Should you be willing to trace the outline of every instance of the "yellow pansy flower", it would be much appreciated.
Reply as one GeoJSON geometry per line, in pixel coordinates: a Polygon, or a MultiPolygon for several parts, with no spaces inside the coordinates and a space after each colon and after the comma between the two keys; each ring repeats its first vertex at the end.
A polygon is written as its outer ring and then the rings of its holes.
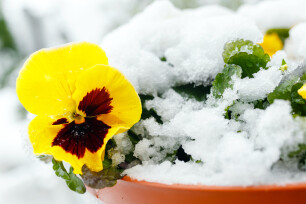
{"type": "Polygon", "coordinates": [[[302,98],[306,100],[306,84],[305,84],[298,90],[298,93],[301,97],[302,95],[302,98]]]}
{"type": "Polygon", "coordinates": [[[16,90],[20,101],[26,109],[31,113],[37,115],[30,123],[28,129],[29,137],[34,149],[34,154],[47,154],[52,155],[57,161],[65,161],[71,164],[74,169],[74,174],[81,174],[84,163],[90,170],[98,172],[103,169],[102,161],[104,157],[105,148],[107,143],[110,138],[117,133],[123,132],[133,126],[140,119],[141,113],[141,103],[139,97],[131,83],[116,69],[108,66],[108,60],[103,50],[97,45],[85,42],[82,42],[51,49],[43,49],[32,54],[25,63],[19,74],[16,84],[16,90]]]}
{"type": "Polygon", "coordinates": [[[283,43],[277,33],[268,33],[270,34],[265,34],[264,37],[263,42],[258,45],[261,45],[266,53],[270,56],[274,55],[277,51],[282,49],[283,47],[283,43]]]}

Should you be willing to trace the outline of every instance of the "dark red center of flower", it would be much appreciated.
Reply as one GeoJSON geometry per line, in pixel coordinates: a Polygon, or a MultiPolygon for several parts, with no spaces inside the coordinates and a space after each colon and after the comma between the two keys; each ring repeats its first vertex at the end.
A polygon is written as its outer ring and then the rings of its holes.
{"type": "Polygon", "coordinates": [[[109,93],[108,92],[104,86],[102,89],[95,89],[88,93],[87,94],[82,100],[79,104],[78,109],[86,113],[87,116],[97,116],[97,115],[110,113],[113,108],[111,105],[112,98],[111,98],[109,93]]]}
{"type": "Polygon", "coordinates": [[[104,144],[104,139],[107,135],[108,131],[111,127],[99,120],[97,120],[95,116],[102,114],[110,113],[113,107],[110,105],[112,100],[107,90],[105,88],[101,89],[97,89],[93,90],[86,95],[82,100],[78,106],[79,110],[84,111],[86,114],[85,121],[79,124],[74,121],[69,124],[67,118],[62,118],[54,122],[53,125],[58,125],[63,124],[64,127],[58,132],[52,143],[52,146],[58,146],[62,147],[65,151],[77,156],[79,158],[85,157],[84,156],[86,149],[93,153],[97,152],[104,144]]]}
{"type": "Polygon", "coordinates": [[[68,120],[66,118],[63,118],[59,119],[56,121],[51,124],[53,125],[57,125],[61,124],[68,123],[68,120]]]}
{"type": "Polygon", "coordinates": [[[85,122],[77,125],[74,121],[68,124],[65,124],[63,129],[60,130],[55,138],[52,143],[52,146],[58,146],[62,147],[65,151],[77,156],[78,158],[82,158],[87,148],[90,152],[94,153],[100,149],[104,143],[104,139],[107,134],[110,127],[101,121],[100,121],[95,118],[85,118],[85,122]]]}

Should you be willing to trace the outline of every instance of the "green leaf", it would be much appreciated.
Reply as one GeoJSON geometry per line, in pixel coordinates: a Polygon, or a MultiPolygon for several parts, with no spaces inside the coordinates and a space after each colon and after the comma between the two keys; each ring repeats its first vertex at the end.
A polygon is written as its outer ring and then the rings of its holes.
{"type": "Polygon", "coordinates": [[[156,121],[160,124],[163,124],[163,121],[162,121],[160,116],[157,114],[155,110],[151,108],[149,111],[145,106],[145,102],[148,100],[152,100],[155,98],[151,95],[149,95],[139,94],[140,100],[141,98],[142,108],[142,112],[141,119],[144,119],[142,120],[152,117],[154,117],[156,121]]]}
{"type": "Polygon", "coordinates": [[[299,144],[298,147],[299,147],[297,151],[290,152],[288,155],[290,158],[296,157],[297,156],[303,152],[304,151],[306,151],[306,144],[299,144]]]}
{"type": "Polygon", "coordinates": [[[155,111],[152,107],[149,111],[150,116],[154,117],[155,121],[160,124],[163,124],[163,122],[161,118],[162,117],[158,115],[156,111],[155,111]]]}
{"type": "Polygon", "coordinates": [[[294,103],[304,105],[306,101],[304,100],[306,99],[301,98],[303,97],[298,94],[298,90],[304,85],[302,84],[304,83],[300,82],[292,86],[291,95],[291,99],[292,103],[294,103]]]}
{"type": "Polygon", "coordinates": [[[306,100],[301,97],[298,93],[298,91],[303,85],[302,81],[292,86],[291,93],[291,102],[292,110],[294,115],[306,116],[306,100]]]}
{"type": "Polygon", "coordinates": [[[117,167],[112,167],[101,170],[103,171],[97,172],[93,172],[91,171],[84,165],[82,169],[83,174],[81,175],[85,184],[90,187],[97,189],[101,189],[106,187],[110,187],[114,186],[117,182],[117,180],[122,178],[123,176],[121,175],[123,171],[122,169],[118,169],[117,167]]]}
{"type": "Polygon", "coordinates": [[[268,29],[270,30],[266,31],[266,34],[269,34],[276,33],[284,44],[285,40],[285,39],[289,37],[289,34],[290,28],[271,28],[273,29],[268,29]]]}
{"type": "Polygon", "coordinates": [[[104,159],[102,163],[103,163],[103,169],[108,168],[110,168],[112,164],[112,160],[106,157],[104,157],[104,159]]]}
{"type": "Polygon", "coordinates": [[[197,85],[196,85],[193,83],[190,84],[182,85],[174,87],[173,86],[173,90],[174,90],[181,95],[188,98],[193,98],[197,100],[198,101],[205,101],[207,98],[207,96],[210,92],[211,86],[197,85]]]}
{"type": "Polygon", "coordinates": [[[239,65],[242,69],[242,78],[249,77],[249,78],[253,78],[253,74],[258,72],[262,66],[264,69],[266,65],[266,62],[265,62],[258,57],[257,56],[245,53],[239,53],[230,58],[229,62],[227,63],[232,64],[239,65]]]}
{"type": "Polygon", "coordinates": [[[163,122],[161,118],[161,116],[159,116],[153,108],[149,109],[149,110],[143,106],[142,108],[142,112],[141,119],[144,120],[149,118],[152,117],[160,124],[163,124],[163,122]]]}
{"type": "Polygon", "coordinates": [[[130,130],[132,129],[128,130],[127,134],[128,134],[130,140],[134,146],[142,139],[142,136],[137,134],[132,130],[130,130]]]}
{"type": "Polygon", "coordinates": [[[106,148],[105,152],[108,152],[108,150],[115,148],[117,145],[114,139],[113,138],[111,139],[107,142],[106,146],[105,150],[106,148]]]}
{"type": "Polygon", "coordinates": [[[273,103],[275,99],[280,99],[287,100],[291,102],[292,111],[293,115],[306,116],[306,100],[301,97],[298,93],[298,90],[302,87],[304,83],[304,79],[305,75],[301,76],[301,80],[297,77],[296,76],[291,79],[286,81],[278,86],[273,92],[268,95],[268,100],[271,105],[273,103]]]}
{"type": "Polygon", "coordinates": [[[224,92],[226,88],[233,88],[233,85],[230,83],[232,79],[232,76],[235,75],[238,77],[241,77],[242,70],[240,66],[234,65],[225,65],[225,66],[222,72],[218,74],[212,84],[212,91],[213,95],[217,98],[220,98],[224,92]]]}
{"type": "Polygon", "coordinates": [[[81,194],[84,194],[86,192],[86,188],[82,180],[77,176],[73,173],[73,168],[71,167],[70,166],[69,175],[70,178],[66,180],[66,183],[67,185],[71,190],[81,194]]]}
{"type": "Polygon", "coordinates": [[[66,180],[69,179],[69,176],[62,162],[56,161],[53,157],[52,161],[53,165],[53,169],[55,172],[55,173],[57,176],[62,178],[66,180]]]}
{"type": "Polygon", "coordinates": [[[239,65],[242,69],[242,78],[249,77],[249,78],[253,78],[253,74],[259,72],[260,68],[264,68],[265,69],[267,64],[270,60],[270,58],[268,54],[266,54],[261,46],[252,42],[248,40],[238,39],[240,40],[233,41],[226,44],[224,49],[223,56],[224,62],[228,64],[232,64],[239,65]]]}
{"type": "Polygon", "coordinates": [[[298,164],[298,169],[300,169],[302,171],[306,171],[306,151],[302,151],[304,152],[300,154],[298,164]]]}
{"type": "Polygon", "coordinates": [[[174,162],[177,158],[177,150],[176,150],[171,153],[167,153],[166,156],[165,160],[167,160],[171,162],[171,163],[175,163],[174,162]]]}
{"type": "Polygon", "coordinates": [[[222,54],[223,58],[225,63],[228,63],[229,59],[235,55],[241,52],[247,52],[245,51],[252,52],[253,44],[253,42],[248,40],[238,39],[239,40],[229,42],[225,44],[224,50],[222,54]]]}
{"type": "Polygon", "coordinates": [[[166,62],[167,60],[165,56],[164,56],[159,59],[163,62],[166,62]]]}
{"type": "Polygon", "coordinates": [[[285,60],[283,58],[282,62],[282,66],[280,68],[281,71],[283,72],[287,70],[288,68],[288,66],[285,60]]]}
{"type": "Polygon", "coordinates": [[[6,22],[1,13],[0,14],[0,48],[8,48],[14,50],[16,50],[16,47],[13,39],[11,33],[10,33],[7,25],[6,22]]]}
{"type": "Polygon", "coordinates": [[[228,106],[225,110],[225,116],[224,114],[225,118],[226,119],[230,120],[232,116],[230,115],[232,115],[232,111],[230,109],[231,106],[228,106]]]}
{"type": "Polygon", "coordinates": [[[269,105],[269,103],[267,99],[261,99],[259,100],[253,101],[252,103],[254,104],[254,108],[256,109],[260,109],[265,110],[269,105]]]}
{"type": "Polygon", "coordinates": [[[300,80],[305,83],[306,83],[306,73],[305,73],[301,76],[300,80]]]}
{"type": "Polygon", "coordinates": [[[133,151],[129,153],[130,154],[125,155],[125,162],[130,163],[138,159],[134,156],[134,152],[133,151]]]}
{"type": "Polygon", "coordinates": [[[270,93],[267,97],[269,103],[271,104],[273,103],[275,99],[280,99],[287,100],[291,101],[291,90],[294,84],[296,84],[299,79],[298,77],[294,77],[290,80],[288,80],[276,87],[274,91],[270,93]]]}
{"type": "Polygon", "coordinates": [[[45,162],[46,163],[52,162],[53,157],[49,155],[39,155],[37,158],[41,161],[45,162]]]}
{"type": "Polygon", "coordinates": [[[145,102],[145,101],[149,100],[153,100],[154,98],[155,97],[151,95],[139,94],[139,96],[141,100],[142,106],[145,102]]]}
{"type": "Polygon", "coordinates": [[[234,113],[231,108],[236,105],[236,102],[238,101],[233,101],[233,103],[225,109],[225,113],[224,115],[225,119],[231,120],[232,119],[236,120],[237,121],[240,115],[238,113],[234,113]]]}
{"type": "Polygon", "coordinates": [[[55,173],[58,177],[63,178],[66,182],[67,185],[71,190],[81,194],[83,194],[87,191],[86,190],[85,186],[82,180],[73,173],[73,169],[71,166],[69,173],[67,171],[64,166],[62,162],[57,161],[53,158],[52,160],[53,166],[55,173]]]}
{"type": "Polygon", "coordinates": [[[298,160],[298,168],[302,171],[306,171],[306,144],[299,144],[298,146],[298,150],[296,151],[290,152],[288,155],[288,157],[293,158],[297,158],[298,160]]]}

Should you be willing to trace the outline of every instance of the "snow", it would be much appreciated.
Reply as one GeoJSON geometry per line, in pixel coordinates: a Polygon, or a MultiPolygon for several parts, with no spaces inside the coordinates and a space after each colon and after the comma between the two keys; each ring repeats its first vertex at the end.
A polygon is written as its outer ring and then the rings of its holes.
{"type": "Polygon", "coordinates": [[[115,148],[108,151],[108,155],[110,155],[112,160],[112,165],[115,166],[125,161],[125,155],[129,154],[133,149],[132,143],[131,142],[128,138],[126,134],[118,134],[113,137],[117,146],[115,148]]]}
{"type": "MultiPolygon", "coordinates": [[[[191,10],[179,10],[167,1],[157,1],[151,5],[129,22],[106,36],[101,44],[109,58],[109,63],[123,72],[141,94],[150,94],[155,97],[151,100],[147,100],[144,105],[148,110],[153,108],[163,121],[163,124],[158,123],[153,117],[140,121],[133,130],[144,137],[135,147],[134,156],[140,159],[143,163],[125,171],[126,174],[136,179],[170,184],[175,183],[211,185],[241,185],[282,184],[306,181],[306,174],[298,170],[296,166],[287,156],[290,151],[296,150],[298,144],[304,142],[304,132],[299,120],[292,117],[290,104],[285,101],[276,101],[265,110],[254,109],[254,105],[247,102],[263,99],[279,85],[283,77],[297,68],[300,61],[289,55],[305,57],[302,47],[291,53],[288,49],[278,51],[268,64],[269,69],[262,69],[251,78],[240,79],[234,76],[232,80],[233,89],[227,89],[221,99],[215,99],[211,94],[206,102],[200,102],[179,94],[171,88],[175,86],[193,83],[199,85],[207,85],[224,67],[222,55],[223,49],[226,42],[240,38],[258,43],[262,41],[263,34],[261,30],[281,26],[260,21],[264,7],[272,9],[275,3],[269,2],[243,8],[236,13],[232,11],[219,6],[207,6],[191,10]],[[163,160],[180,146],[193,158],[190,162],[184,162],[176,160],[174,164],[163,160]],[[227,120],[224,116],[226,108],[232,104],[231,112],[237,116],[237,120],[227,120]],[[246,18],[246,14],[253,15],[245,9],[258,7],[259,13],[254,12],[254,18],[246,18]],[[279,69],[284,58],[287,62],[289,70],[284,72],[279,69]]],[[[297,42],[303,42],[304,24],[297,24],[290,32],[290,38],[288,42],[294,49],[300,46],[297,42]]],[[[271,14],[272,22],[280,22],[275,16],[280,17],[282,10],[276,9],[271,14]]],[[[283,26],[299,22],[304,19],[300,15],[296,15],[302,18],[291,18],[283,26]]],[[[304,6],[295,1],[289,9],[288,16],[293,15],[293,8],[304,6]]],[[[282,8],[289,4],[281,1],[282,8]]],[[[248,48],[241,48],[248,53],[248,48]]]]}
{"type": "Polygon", "coordinates": [[[152,100],[146,102],[145,106],[149,109],[153,108],[162,118],[163,120],[168,121],[174,117],[180,110],[185,109],[185,111],[190,111],[194,110],[199,109],[203,107],[203,103],[192,100],[194,99],[187,100],[172,89],[170,89],[164,93],[161,97],[156,97],[152,100]]]}
{"type": "MultiPolygon", "coordinates": [[[[210,110],[205,110],[205,114],[197,113],[189,113],[196,119],[187,118],[190,122],[180,129],[180,131],[185,130],[186,134],[193,137],[194,141],[187,141],[183,147],[195,159],[200,159],[205,162],[200,164],[177,161],[174,165],[167,161],[160,164],[153,164],[151,159],[146,162],[141,166],[137,166],[125,171],[130,176],[137,179],[170,184],[175,183],[212,185],[242,185],[281,184],[306,181],[305,173],[298,172],[297,169],[293,169],[289,172],[283,172],[285,164],[279,164],[280,167],[274,167],[277,163],[282,154],[286,155],[292,148],[296,144],[303,141],[303,133],[300,129],[298,124],[292,117],[290,113],[291,109],[290,105],[284,101],[277,101],[269,107],[265,111],[261,110],[248,109],[239,118],[246,123],[240,127],[235,124],[227,124],[226,120],[222,117],[218,117],[210,110]],[[197,131],[200,124],[204,131],[197,131]],[[194,120],[199,121],[196,125],[194,120]],[[242,131],[237,133],[238,128],[242,131]],[[209,117],[209,122],[206,117],[209,117]]],[[[143,150],[141,156],[149,154],[147,150],[143,150]]],[[[146,148],[148,144],[140,144],[142,148],[146,148]]]]}
{"type": "Polygon", "coordinates": [[[288,40],[287,41],[285,49],[289,54],[290,52],[290,57],[300,61],[302,61],[306,59],[305,55],[306,51],[306,22],[295,25],[290,31],[290,36],[288,40]]]}
{"type": "Polygon", "coordinates": [[[257,4],[250,5],[250,4],[243,5],[238,9],[238,13],[250,19],[254,20],[260,29],[265,32],[267,30],[273,28],[290,28],[299,23],[306,21],[306,15],[305,10],[306,6],[306,2],[302,0],[270,0],[266,1],[262,1],[257,4]]]}
{"type": "Polygon", "coordinates": [[[262,34],[255,25],[235,14],[231,11],[222,7],[216,6],[208,6],[197,9],[193,12],[189,11],[182,11],[175,8],[167,1],[159,1],[154,3],[142,13],[125,25],[105,37],[101,45],[106,51],[110,64],[122,71],[133,84],[140,93],[152,94],[161,93],[165,90],[176,84],[184,84],[192,82],[199,84],[208,84],[223,67],[222,51],[225,43],[231,40],[239,38],[247,39],[256,42],[262,41],[262,34]],[[166,58],[167,62],[161,61],[162,56],[166,58]]]}
{"type": "Polygon", "coordinates": [[[262,69],[254,75],[254,78],[248,79],[250,78],[238,79],[234,80],[234,90],[238,92],[239,98],[244,101],[251,101],[258,100],[266,98],[268,93],[270,93],[274,90],[281,80],[282,78],[282,72],[279,68],[279,66],[273,66],[266,70],[262,69]]]}

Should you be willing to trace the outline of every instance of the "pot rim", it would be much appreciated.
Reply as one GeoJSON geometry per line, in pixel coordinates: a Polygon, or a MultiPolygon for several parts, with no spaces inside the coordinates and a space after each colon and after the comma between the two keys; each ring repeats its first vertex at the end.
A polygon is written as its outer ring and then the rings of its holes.
{"type": "Polygon", "coordinates": [[[306,182],[293,183],[287,184],[282,184],[278,185],[274,184],[269,185],[247,186],[212,186],[196,184],[195,185],[185,184],[165,184],[154,182],[149,182],[147,181],[134,179],[128,176],[124,176],[122,179],[123,181],[132,183],[140,185],[144,185],[148,187],[152,187],[169,189],[176,190],[202,191],[214,191],[231,192],[244,191],[242,192],[251,191],[278,191],[299,190],[305,190],[306,188],[306,182]]]}

